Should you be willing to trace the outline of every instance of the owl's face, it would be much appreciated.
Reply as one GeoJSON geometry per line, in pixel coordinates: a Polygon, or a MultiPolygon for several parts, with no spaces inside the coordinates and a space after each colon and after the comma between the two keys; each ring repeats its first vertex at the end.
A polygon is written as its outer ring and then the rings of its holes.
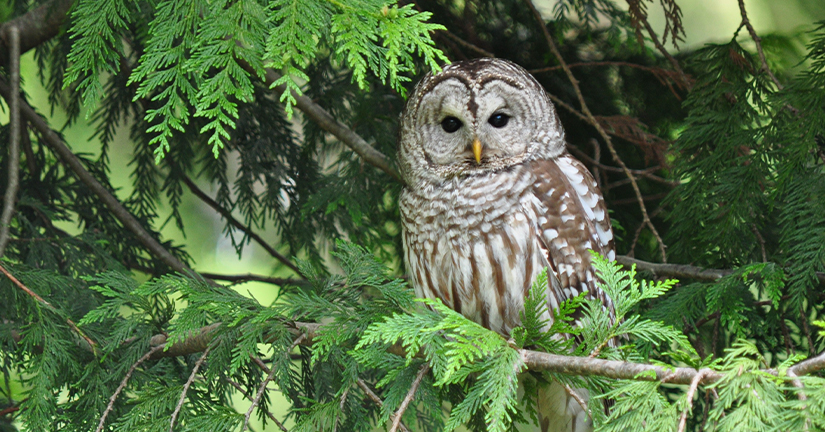
{"type": "Polygon", "coordinates": [[[420,179],[438,180],[498,170],[533,159],[554,157],[563,152],[564,146],[563,132],[552,105],[540,84],[522,68],[508,61],[496,59],[480,59],[448,65],[440,74],[426,76],[418,85],[409,100],[403,116],[399,141],[402,170],[411,184],[420,179]]]}

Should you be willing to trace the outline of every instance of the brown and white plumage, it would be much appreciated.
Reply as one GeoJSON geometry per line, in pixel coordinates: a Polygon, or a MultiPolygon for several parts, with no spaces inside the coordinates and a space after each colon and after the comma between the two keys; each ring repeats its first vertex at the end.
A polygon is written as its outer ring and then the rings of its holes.
{"type": "MultiPolygon", "coordinates": [[[[448,306],[488,328],[506,335],[519,324],[519,313],[523,310],[524,298],[538,273],[547,266],[550,283],[547,289],[547,304],[552,308],[584,291],[600,300],[611,312],[613,303],[598,287],[588,248],[614,259],[615,255],[611,227],[604,201],[590,172],[565,150],[564,132],[554,108],[540,84],[522,68],[510,62],[496,59],[481,59],[449,65],[439,74],[426,76],[415,89],[402,116],[399,143],[400,168],[407,184],[400,197],[405,262],[418,296],[441,299],[448,306]]],[[[566,420],[572,430],[580,420],[573,414],[566,420]]],[[[566,406],[568,401],[561,394],[559,406],[566,406]]]]}

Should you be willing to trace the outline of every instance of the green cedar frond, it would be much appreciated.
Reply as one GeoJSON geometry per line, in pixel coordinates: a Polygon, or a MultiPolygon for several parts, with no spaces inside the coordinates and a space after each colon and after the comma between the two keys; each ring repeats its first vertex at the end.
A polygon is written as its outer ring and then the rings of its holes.
{"type": "Polygon", "coordinates": [[[69,64],[63,83],[64,88],[79,80],[77,88],[83,95],[83,105],[91,111],[103,94],[104,90],[100,80],[103,73],[115,74],[119,72],[122,53],[120,33],[130,22],[131,13],[128,8],[126,0],[80,0],[72,13],[73,25],[70,31],[74,42],[68,57],[69,64]]]}

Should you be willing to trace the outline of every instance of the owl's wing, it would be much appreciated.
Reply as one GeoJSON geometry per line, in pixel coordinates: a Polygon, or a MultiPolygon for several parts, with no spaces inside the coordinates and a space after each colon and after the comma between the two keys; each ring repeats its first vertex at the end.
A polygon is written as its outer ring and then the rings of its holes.
{"type": "Polygon", "coordinates": [[[611,226],[604,200],[593,177],[582,163],[566,153],[554,159],[531,162],[531,168],[536,180],[533,186],[532,204],[537,216],[537,228],[538,243],[543,250],[547,261],[549,278],[552,282],[552,294],[549,299],[552,307],[557,308],[562,301],[577,296],[584,291],[589,292],[588,297],[598,298],[614,318],[614,308],[612,300],[596,285],[596,276],[589,248],[612,260],[616,258],[611,226]]]}

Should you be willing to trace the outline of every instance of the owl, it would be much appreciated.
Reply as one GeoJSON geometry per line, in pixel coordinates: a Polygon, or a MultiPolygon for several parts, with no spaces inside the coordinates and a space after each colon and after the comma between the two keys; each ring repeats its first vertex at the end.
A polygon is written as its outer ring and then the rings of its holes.
{"type": "MultiPolygon", "coordinates": [[[[547,267],[548,279],[546,301],[552,311],[564,300],[582,294],[596,298],[612,313],[613,303],[597,285],[589,249],[615,260],[613,234],[604,201],[595,181],[586,167],[567,152],[564,133],[555,109],[541,85],[524,69],[510,61],[486,58],[451,64],[437,74],[424,76],[411,95],[401,117],[399,136],[399,165],[406,184],[400,198],[404,259],[417,296],[440,299],[444,304],[485,327],[507,336],[519,324],[525,297],[540,271],[547,267]]],[[[551,313],[543,318],[553,322],[551,313]]],[[[570,411],[561,406],[558,412],[570,411]]]]}

